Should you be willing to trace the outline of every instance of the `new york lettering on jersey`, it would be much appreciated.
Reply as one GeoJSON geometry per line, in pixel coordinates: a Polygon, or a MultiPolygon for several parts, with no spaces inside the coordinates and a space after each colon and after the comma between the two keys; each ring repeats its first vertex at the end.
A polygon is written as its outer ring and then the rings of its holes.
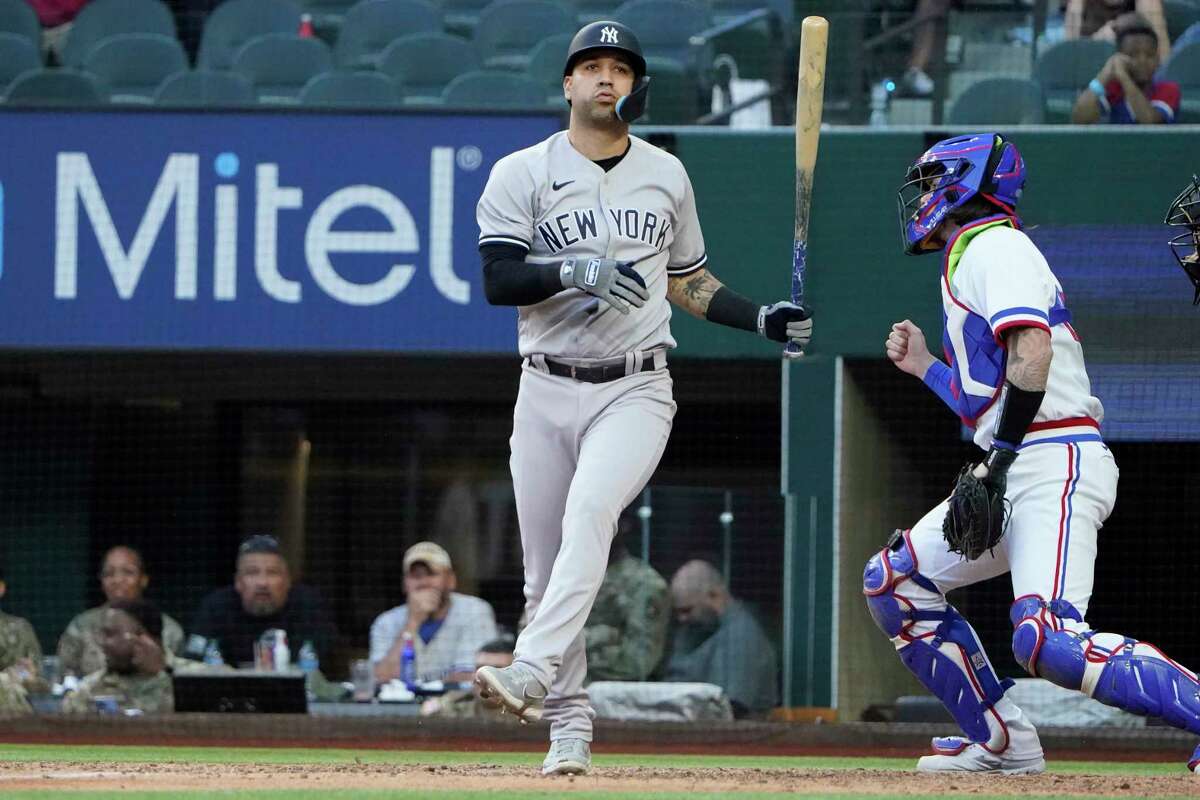
{"type": "MultiPolygon", "coordinates": [[[[537,234],[548,249],[555,254],[578,243],[598,238],[597,213],[596,208],[579,208],[557,214],[552,219],[541,222],[537,225],[537,234]]],[[[610,208],[605,210],[612,222],[613,230],[617,236],[643,243],[660,252],[664,248],[671,225],[670,219],[661,211],[657,214],[651,210],[628,208],[610,208]]]]}

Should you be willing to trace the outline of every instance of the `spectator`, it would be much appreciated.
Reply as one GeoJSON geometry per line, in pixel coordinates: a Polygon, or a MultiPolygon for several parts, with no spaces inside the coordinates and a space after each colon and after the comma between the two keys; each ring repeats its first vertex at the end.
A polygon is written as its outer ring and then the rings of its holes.
{"type": "Polygon", "coordinates": [[[659,664],[665,648],[670,611],[667,583],[650,565],[630,555],[626,539],[636,527],[635,518],[625,513],[619,519],[617,536],[610,549],[607,571],[584,629],[588,681],[645,681],[659,664]]]}
{"type": "Polygon", "coordinates": [[[683,564],[671,580],[671,591],[676,619],[678,623],[664,677],[667,681],[711,683],[723,688],[737,717],[764,712],[774,707],[778,699],[778,672],[775,650],[760,625],[743,603],[733,598],[716,568],[706,561],[694,560],[683,564]]]}
{"type": "MultiPolygon", "coordinates": [[[[451,690],[440,696],[431,698],[422,703],[420,711],[421,716],[436,716],[458,718],[483,716],[485,707],[473,688],[451,690]]],[[[490,666],[502,668],[512,665],[515,639],[511,634],[506,634],[484,644],[475,655],[475,667],[490,666]]]]}
{"type": "MultiPolygon", "coordinates": [[[[34,630],[28,621],[19,617],[0,612],[0,717],[30,714],[32,710],[27,699],[28,692],[44,689],[45,685],[40,679],[42,652],[34,630]]],[[[3,572],[0,570],[0,600],[7,593],[7,586],[3,572]]]]}
{"type": "Polygon", "coordinates": [[[444,548],[432,542],[422,541],[409,548],[403,557],[403,585],[407,603],[380,614],[370,628],[370,658],[374,665],[377,682],[382,683],[399,677],[405,633],[412,635],[418,679],[423,681],[444,680],[451,682],[470,682],[473,678],[476,654],[483,644],[498,637],[493,609],[482,599],[455,592],[456,578],[449,555],[444,548]]]}
{"type": "Polygon", "coordinates": [[[1154,74],[1159,64],[1156,33],[1145,19],[1137,14],[1128,14],[1117,20],[1117,51],[1106,63],[1099,73],[1078,96],[1072,114],[1072,121],[1078,124],[1092,124],[1103,120],[1117,124],[1157,124],[1174,122],[1179,110],[1181,95],[1179,85],[1173,82],[1155,80],[1154,74]]]}
{"type": "Polygon", "coordinates": [[[284,629],[294,659],[305,642],[311,642],[321,662],[327,663],[336,637],[336,630],[317,592],[310,587],[292,583],[289,567],[281,552],[278,540],[268,535],[254,535],[244,541],[238,549],[234,585],[212,591],[200,603],[185,650],[188,658],[203,659],[210,644],[216,647],[226,664],[234,667],[254,662],[254,644],[266,630],[284,629]]]}
{"type": "Polygon", "coordinates": [[[57,60],[74,19],[91,0],[26,0],[36,13],[43,28],[42,44],[44,52],[53,54],[57,60]]]}
{"type": "MultiPolygon", "coordinates": [[[[58,642],[57,651],[64,674],[83,676],[104,668],[105,662],[99,639],[99,632],[107,609],[113,601],[141,599],[149,583],[149,578],[139,551],[127,546],[119,545],[108,550],[102,560],[99,578],[106,603],[81,613],[71,620],[58,642]]],[[[182,652],[184,636],[180,624],[164,613],[162,623],[162,643],[171,657],[182,652]]]]}
{"type": "Polygon", "coordinates": [[[1117,19],[1131,13],[1141,14],[1155,33],[1159,60],[1164,62],[1171,48],[1162,0],[1067,0],[1064,22],[1064,34],[1066,39],[1087,38],[1116,42],[1117,19]]]}
{"type": "Polygon", "coordinates": [[[951,5],[951,0],[918,0],[915,12],[916,18],[927,19],[915,29],[913,43],[907,68],[900,81],[902,87],[906,94],[919,97],[926,97],[932,94],[934,87],[934,82],[927,72],[930,61],[936,48],[945,46],[945,34],[946,18],[951,5]]]}
{"type": "Polygon", "coordinates": [[[172,681],[166,670],[166,658],[162,643],[162,614],[152,603],[141,599],[111,601],[103,614],[98,638],[107,664],[104,668],[85,677],[76,689],[64,698],[62,709],[64,713],[77,714],[98,712],[96,701],[100,698],[114,698],[116,712],[140,711],[146,713],[172,712],[174,708],[172,681]]]}

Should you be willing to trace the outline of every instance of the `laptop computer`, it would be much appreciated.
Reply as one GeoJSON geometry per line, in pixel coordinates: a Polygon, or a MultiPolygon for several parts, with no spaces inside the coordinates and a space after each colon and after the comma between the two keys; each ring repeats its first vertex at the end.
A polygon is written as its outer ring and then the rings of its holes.
{"type": "Polygon", "coordinates": [[[237,713],[308,713],[304,674],[286,674],[247,671],[240,672],[177,674],[173,676],[175,712],[237,713]]]}

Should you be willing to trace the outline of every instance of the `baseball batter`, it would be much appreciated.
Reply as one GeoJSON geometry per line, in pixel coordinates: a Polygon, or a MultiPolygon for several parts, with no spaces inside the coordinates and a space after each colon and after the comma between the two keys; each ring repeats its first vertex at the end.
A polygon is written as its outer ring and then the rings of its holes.
{"type": "MultiPolygon", "coordinates": [[[[867,562],[863,585],[871,615],[895,645],[904,664],[947,706],[964,735],[933,739],[934,754],[919,760],[918,770],[1038,773],[1046,768],[1036,729],[1004,693],[1012,683],[997,676],[970,625],[944,598],[948,591],[1009,572],[1016,599],[1011,608],[1014,657],[1028,672],[1132,713],[1158,717],[1169,724],[1200,735],[1200,688],[1194,675],[1150,644],[1121,635],[1093,630],[1085,621],[1092,590],[1098,530],[1114,508],[1119,469],[1099,433],[1102,405],[1092,396],[1081,347],[1060,285],[1040,252],[1023,232],[1014,211],[1025,180],[1025,166],[1015,146],[992,133],[955,137],[935,144],[911,167],[899,195],[905,252],[941,252],[945,363],[930,354],[921,330],[908,320],[895,324],[886,341],[887,356],[903,371],[922,379],[975,432],[973,441],[988,453],[972,473],[1005,499],[1010,508],[1005,536],[972,561],[950,552],[942,531],[949,504],[942,502],[867,562]]],[[[1196,771],[1200,753],[1198,746],[1188,767],[1196,771]]]]}
{"type": "Polygon", "coordinates": [[[519,345],[523,366],[511,440],[511,467],[524,554],[527,625],[517,641],[512,667],[482,667],[475,676],[483,700],[530,722],[544,717],[551,722],[551,747],[542,769],[547,774],[579,773],[589,769],[593,717],[583,686],[586,669],[583,627],[602,581],[619,513],[643,489],[663,454],[676,408],[665,356],[676,345],[670,331],[670,301],[698,317],[804,347],[811,336],[810,312],[786,301],[763,307],[729,290],[710,273],[690,180],[679,160],[629,134],[629,124],[643,112],[650,80],[635,33],[617,22],[600,21],[581,28],[566,53],[563,90],[571,111],[568,130],[501,159],[493,169],[477,209],[485,290],[490,303],[519,307],[519,345]]]}

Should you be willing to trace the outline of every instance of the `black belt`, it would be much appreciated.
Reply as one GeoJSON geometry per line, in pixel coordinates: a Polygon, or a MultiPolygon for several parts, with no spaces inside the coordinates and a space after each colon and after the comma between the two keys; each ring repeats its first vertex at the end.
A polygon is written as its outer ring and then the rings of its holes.
{"type": "MultiPolygon", "coordinates": [[[[570,378],[580,381],[594,384],[608,382],[626,376],[626,368],[624,363],[616,363],[590,366],[574,365],[564,363],[545,358],[546,371],[551,375],[570,378]]],[[[643,362],[638,372],[646,372],[655,370],[654,358],[650,357],[643,362]]],[[[531,360],[527,358],[525,363],[529,364],[531,360]]]]}

